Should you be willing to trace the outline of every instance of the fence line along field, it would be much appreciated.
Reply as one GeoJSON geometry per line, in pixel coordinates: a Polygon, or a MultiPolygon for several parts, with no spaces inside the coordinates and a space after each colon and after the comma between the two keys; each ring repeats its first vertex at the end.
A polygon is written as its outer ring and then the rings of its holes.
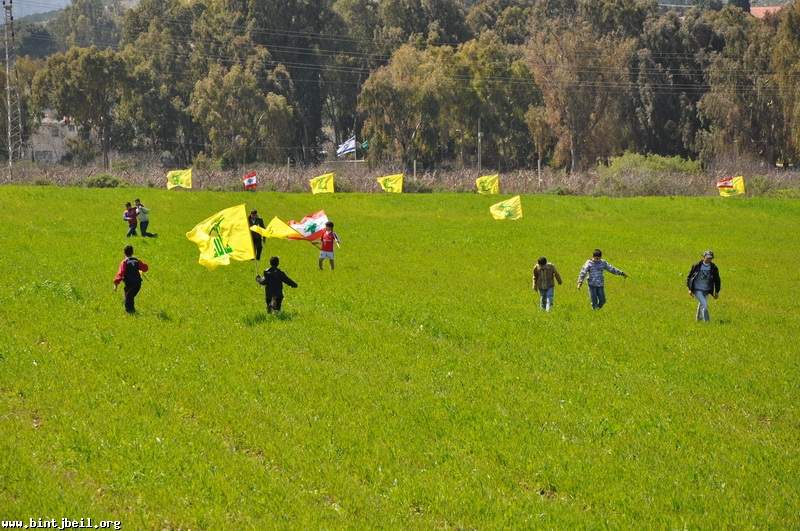
{"type": "Polygon", "coordinates": [[[498,198],[463,194],[395,195],[174,192],[133,188],[96,190],[11,186],[0,188],[0,427],[0,519],[83,517],[120,520],[127,529],[429,527],[797,527],[800,502],[798,312],[800,203],[791,200],[698,198],[610,198],[523,196],[524,219],[494,222],[487,209],[498,198]],[[286,290],[283,315],[267,317],[254,263],[240,261],[210,272],[197,264],[197,250],[184,233],[216,211],[244,202],[268,219],[295,219],[324,208],[342,240],[334,272],[317,270],[317,250],[306,242],[267,240],[263,259],[275,255],[300,288],[286,290]],[[686,291],[685,274],[706,248],[713,248],[722,278],[721,298],[711,301],[711,324],[694,323],[695,304],[686,291]],[[592,313],[586,292],[574,288],[578,271],[595,247],[631,278],[606,275],[607,307],[592,313]],[[131,318],[111,282],[127,242],[151,266],[131,318]],[[542,254],[557,266],[565,282],[556,288],[553,313],[539,312],[530,284],[531,268],[542,254]],[[150,209],[150,239],[126,239],[122,206],[139,196],[150,209]]]}

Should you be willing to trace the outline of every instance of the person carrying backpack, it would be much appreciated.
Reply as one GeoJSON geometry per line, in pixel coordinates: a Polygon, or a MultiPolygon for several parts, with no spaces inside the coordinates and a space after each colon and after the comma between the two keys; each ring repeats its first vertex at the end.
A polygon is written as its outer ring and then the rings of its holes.
{"type": "Polygon", "coordinates": [[[130,314],[135,313],[135,306],[134,299],[141,289],[142,279],[141,272],[147,272],[149,268],[147,264],[133,256],[133,246],[127,245],[124,249],[124,253],[125,257],[120,264],[117,274],[114,279],[114,291],[116,291],[119,283],[124,281],[125,305],[125,310],[130,314]]]}

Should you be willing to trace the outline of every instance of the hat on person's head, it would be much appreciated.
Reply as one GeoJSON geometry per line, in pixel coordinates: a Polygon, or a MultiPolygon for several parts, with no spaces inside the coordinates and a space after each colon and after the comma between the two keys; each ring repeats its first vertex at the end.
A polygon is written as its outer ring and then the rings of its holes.
{"type": "Polygon", "coordinates": [[[705,250],[703,254],[703,258],[707,257],[714,258],[714,252],[711,250],[705,250]]]}

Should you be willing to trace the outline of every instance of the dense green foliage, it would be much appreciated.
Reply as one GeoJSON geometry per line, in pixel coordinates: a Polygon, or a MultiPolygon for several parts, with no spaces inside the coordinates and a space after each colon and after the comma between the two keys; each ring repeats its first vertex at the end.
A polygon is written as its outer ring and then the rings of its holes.
{"type": "Polygon", "coordinates": [[[481,0],[465,3],[454,0],[328,0],[313,3],[300,0],[144,0],[125,12],[118,1],[74,0],[71,6],[50,22],[27,27],[21,39],[21,53],[49,59],[23,97],[34,100],[32,116],[49,106],[68,116],[86,115],[94,104],[88,96],[61,107],[58,94],[75,74],[83,81],[71,90],[88,90],[108,81],[70,61],[69,57],[90,57],[104,49],[125,66],[122,77],[112,76],[114,91],[109,124],[84,123],[108,149],[167,151],[187,165],[201,152],[220,161],[315,162],[325,141],[340,143],[352,134],[369,141],[371,161],[399,160],[409,167],[415,160],[423,167],[475,161],[480,138],[482,165],[502,169],[529,167],[542,160],[553,166],[581,170],[625,151],[711,160],[729,154],[775,162],[796,162],[800,151],[800,84],[796,83],[800,52],[800,0],[792,1],[779,15],[760,20],[749,15],[749,2],[706,2],[683,12],[662,10],[654,0],[481,0]],[[64,77],[63,64],[75,70],[64,77]]]}
{"type": "Polygon", "coordinates": [[[168,193],[162,190],[1,187],[0,216],[0,410],[0,518],[84,517],[121,519],[124,528],[507,528],[660,528],[791,527],[797,524],[800,482],[797,338],[800,334],[796,297],[800,203],[790,200],[698,198],[623,199],[523,196],[525,217],[517,222],[493,222],[487,208],[497,198],[463,194],[318,196],[268,193],[168,193]],[[301,285],[287,293],[283,318],[266,317],[253,263],[237,263],[211,273],[196,264],[197,251],[183,233],[214,211],[245,201],[267,217],[293,218],[324,207],[343,239],[335,273],[316,270],[316,250],[304,242],[267,242],[266,255],[280,254],[283,269],[301,285]],[[110,284],[126,242],[121,205],[137,196],[151,208],[152,240],[133,239],[137,255],[152,266],[136,304],[141,314],[128,318],[110,284]],[[694,304],[683,285],[686,272],[708,246],[715,249],[724,285],[708,326],[693,322],[694,304]],[[632,278],[607,277],[608,306],[595,314],[573,284],[579,267],[597,245],[632,278]],[[530,268],[539,255],[546,255],[564,275],[552,314],[539,312],[530,289],[530,268]]]}

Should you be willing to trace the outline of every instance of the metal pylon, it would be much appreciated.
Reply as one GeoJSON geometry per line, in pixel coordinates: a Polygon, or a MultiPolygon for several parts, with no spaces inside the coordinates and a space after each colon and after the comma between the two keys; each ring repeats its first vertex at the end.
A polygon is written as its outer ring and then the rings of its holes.
{"type": "Polygon", "coordinates": [[[3,0],[4,16],[4,36],[6,67],[6,91],[7,133],[8,158],[9,172],[13,172],[13,161],[22,159],[24,155],[22,117],[18,77],[16,66],[16,52],[13,19],[13,0],[3,0]]]}

